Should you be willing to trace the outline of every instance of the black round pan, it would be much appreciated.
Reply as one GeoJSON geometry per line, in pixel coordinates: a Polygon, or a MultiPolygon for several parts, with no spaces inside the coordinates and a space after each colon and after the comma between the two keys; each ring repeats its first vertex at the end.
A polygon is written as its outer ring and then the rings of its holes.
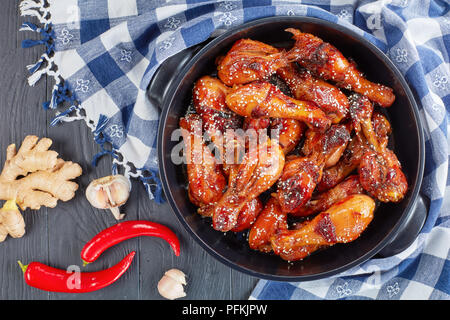
{"type": "Polygon", "coordinates": [[[159,73],[150,87],[150,96],[157,97],[157,94],[151,94],[152,90],[160,90],[164,86],[164,99],[159,99],[162,109],[158,141],[160,173],[165,194],[170,205],[188,232],[212,255],[230,267],[260,278],[284,281],[298,281],[318,279],[342,272],[365,261],[378,254],[385,257],[405,249],[417,235],[426,217],[426,208],[419,194],[424,168],[424,141],[418,109],[412,93],[401,74],[393,64],[378,48],[356,33],[342,26],[318,19],[306,17],[273,17],[250,22],[225,33],[199,48],[198,52],[190,50],[187,55],[175,57],[162,67],[163,72],[159,73]],[[171,140],[172,132],[178,128],[179,118],[183,116],[191,101],[193,84],[201,76],[214,73],[216,57],[227,52],[235,41],[242,38],[249,38],[262,41],[269,44],[292,43],[291,34],[284,31],[287,27],[297,28],[305,32],[311,33],[334,45],[347,57],[352,58],[371,81],[381,83],[394,89],[396,97],[395,103],[386,111],[393,128],[391,139],[391,146],[401,162],[409,184],[409,190],[403,201],[399,203],[380,204],[370,225],[356,241],[346,244],[339,244],[315,253],[301,261],[289,263],[276,256],[251,250],[248,245],[244,234],[222,233],[214,230],[211,226],[211,221],[196,214],[196,208],[189,201],[186,188],[186,179],[183,166],[174,164],[171,159],[171,151],[181,140],[171,140]],[[176,77],[171,76],[167,79],[168,70],[176,70],[176,77]],[[180,70],[179,59],[186,65],[180,70]]]}

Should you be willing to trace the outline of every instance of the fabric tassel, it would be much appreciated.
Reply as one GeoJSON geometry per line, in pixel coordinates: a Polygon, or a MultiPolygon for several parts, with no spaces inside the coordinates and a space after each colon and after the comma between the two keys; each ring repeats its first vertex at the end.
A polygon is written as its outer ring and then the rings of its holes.
{"type": "Polygon", "coordinates": [[[45,41],[43,40],[38,40],[26,39],[22,41],[22,48],[29,48],[33,47],[37,45],[45,44],[45,41]]]}
{"type": "Polygon", "coordinates": [[[101,146],[102,151],[97,154],[93,157],[92,164],[95,168],[97,166],[99,159],[108,154],[112,155],[113,157],[117,157],[116,156],[113,151],[108,150],[104,148],[104,144],[106,143],[106,138],[102,135],[103,131],[110,120],[104,115],[100,115],[97,124],[97,126],[93,133],[95,142],[101,146]]]}
{"type": "Polygon", "coordinates": [[[67,110],[63,112],[57,113],[56,117],[54,117],[50,123],[50,126],[54,126],[59,123],[65,120],[62,119],[68,116],[66,115],[68,115],[76,109],[76,106],[71,106],[71,107],[67,109],[67,110]]]}
{"type": "Polygon", "coordinates": [[[32,74],[38,70],[41,66],[44,61],[42,58],[38,61],[38,62],[32,65],[27,65],[26,67],[28,71],[32,74]]]}
{"type": "Polygon", "coordinates": [[[99,144],[101,144],[105,143],[105,139],[103,138],[101,138],[101,134],[109,121],[109,119],[104,115],[100,115],[97,124],[97,126],[93,133],[95,141],[99,144]]]}
{"type": "Polygon", "coordinates": [[[57,112],[55,118],[54,117],[50,123],[50,126],[54,126],[62,122],[71,122],[79,120],[87,119],[79,113],[80,109],[81,109],[79,106],[73,105],[65,111],[63,112],[57,112]],[[75,111],[77,115],[70,116],[68,115],[75,111]]]}
{"type": "Polygon", "coordinates": [[[37,82],[42,76],[42,75],[46,73],[46,71],[44,68],[43,70],[39,70],[34,72],[29,78],[28,76],[28,82],[30,86],[34,86],[37,82]]]}
{"type": "Polygon", "coordinates": [[[32,0],[23,0],[19,5],[20,10],[23,11],[23,10],[27,10],[35,8],[39,8],[43,7],[43,4],[41,3],[36,2],[32,0]]]}
{"type": "Polygon", "coordinates": [[[54,109],[56,108],[58,104],[57,99],[58,101],[58,95],[60,94],[61,86],[59,83],[59,85],[55,85],[53,90],[51,99],[48,103],[48,104],[44,106],[44,109],[54,109]]]}
{"type": "Polygon", "coordinates": [[[42,19],[42,12],[41,14],[38,10],[28,9],[25,9],[21,10],[21,15],[24,16],[33,16],[42,19]]]}
{"type": "Polygon", "coordinates": [[[21,26],[19,30],[20,31],[27,31],[40,32],[41,29],[39,28],[34,24],[29,22],[24,22],[21,26]]]}
{"type": "Polygon", "coordinates": [[[97,167],[98,163],[99,160],[104,156],[108,154],[109,154],[113,153],[110,151],[104,150],[100,152],[95,155],[94,156],[92,162],[91,161],[92,166],[97,167]]]}
{"type": "Polygon", "coordinates": [[[38,18],[41,23],[45,24],[49,23],[49,9],[45,7],[46,3],[46,0],[41,0],[40,2],[36,2],[31,0],[23,0],[19,5],[19,9],[22,16],[33,16],[38,18]]]}
{"type": "MultiPolygon", "coordinates": [[[[28,80],[30,86],[34,86],[44,73],[50,75],[50,74],[54,75],[55,80],[58,82],[59,72],[52,71],[54,61],[54,57],[49,57],[54,50],[54,41],[52,41],[54,34],[52,30],[52,23],[46,24],[44,28],[38,28],[35,24],[28,22],[24,22],[19,30],[24,31],[30,31],[39,32],[42,37],[40,40],[26,39],[22,41],[22,48],[28,48],[33,47],[37,45],[44,45],[48,48],[46,51],[36,63],[27,66],[28,71],[32,74],[28,80]],[[38,71],[42,66],[45,61],[47,61],[48,65],[43,71],[38,71]]],[[[44,103],[44,108],[56,108],[56,105],[49,103],[44,103]]]]}
{"type": "Polygon", "coordinates": [[[112,171],[112,175],[117,175],[118,173],[118,165],[117,163],[113,161],[113,164],[111,170],[112,171]]]}
{"type": "Polygon", "coordinates": [[[150,200],[154,200],[156,203],[161,204],[164,202],[162,195],[162,185],[160,180],[156,171],[149,171],[150,175],[150,176],[147,177],[141,176],[139,178],[142,182],[144,185],[149,196],[150,200]],[[154,188],[154,190],[151,189],[152,185],[154,188]],[[151,181],[153,183],[148,183],[151,181]]]}
{"type": "Polygon", "coordinates": [[[74,107],[75,100],[73,96],[68,96],[68,91],[69,91],[66,83],[63,84],[60,82],[56,84],[55,85],[52,92],[52,97],[50,101],[43,103],[43,107],[45,110],[50,109],[56,109],[59,104],[63,102],[67,102],[71,103],[74,107]]]}
{"type": "Polygon", "coordinates": [[[141,182],[143,183],[145,188],[150,200],[155,200],[155,196],[154,196],[153,192],[152,192],[149,184],[145,182],[141,182]]]}

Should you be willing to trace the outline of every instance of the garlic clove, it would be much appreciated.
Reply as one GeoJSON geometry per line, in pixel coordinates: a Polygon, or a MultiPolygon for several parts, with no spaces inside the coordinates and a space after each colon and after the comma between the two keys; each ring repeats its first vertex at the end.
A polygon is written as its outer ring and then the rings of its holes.
{"type": "Polygon", "coordinates": [[[173,279],[167,277],[163,277],[158,284],[158,290],[161,296],[167,299],[172,300],[178,299],[186,296],[186,293],[184,291],[182,284],[181,284],[177,282],[173,281],[173,279]]]}
{"type": "Polygon", "coordinates": [[[183,285],[187,285],[186,284],[185,274],[181,271],[177,269],[172,269],[167,271],[158,283],[158,291],[160,295],[167,299],[172,300],[184,297],[187,295],[184,291],[183,285]]]}
{"type": "Polygon", "coordinates": [[[116,219],[117,220],[122,220],[125,216],[125,214],[121,214],[119,208],[117,207],[115,207],[110,209],[113,215],[116,219]]]}
{"type": "Polygon", "coordinates": [[[165,275],[170,277],[174,280],[184,285],[186,285],[186,275],[181,271],[177,269],[169,269],[165,274],[165,275]]]}
{"type": "Polygon", "coordinates": [[[129,197],[131,189],[131,185],[128,179],[121,175],[116,175],[112,176],[109,176],[94,180],[90,183],[86,190],[86,197],[92,206],[99,209],[110,209],[117,220],[123,219],[124,215],[119,213],[118,207],[126,203],[129,197]]]}

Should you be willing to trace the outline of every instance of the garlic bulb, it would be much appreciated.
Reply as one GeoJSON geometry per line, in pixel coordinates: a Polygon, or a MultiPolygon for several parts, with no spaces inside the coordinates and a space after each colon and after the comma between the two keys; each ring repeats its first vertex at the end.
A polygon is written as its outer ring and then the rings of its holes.
{"type": "Polygon", "coordinates": [[[169,269],[164,275],[158,283],[158,291],[164,298],[172,300],[186,296],[186,293],[184,291],[183,285],[186,285],[186,281],[185,274],[181,271],[177,269],[169,269]]]}
{"type": "Polygon", "coordinates": [[[128,179],[121,175],[113,175],[94,180],[89,185],[86,190],[86,197],[90,204],[96,208],[103,209],[110,209],[117,220],[123,219],[124,214],[120,214],[118,207],[126,203],[129,197],[131,185],[128,179]]]}

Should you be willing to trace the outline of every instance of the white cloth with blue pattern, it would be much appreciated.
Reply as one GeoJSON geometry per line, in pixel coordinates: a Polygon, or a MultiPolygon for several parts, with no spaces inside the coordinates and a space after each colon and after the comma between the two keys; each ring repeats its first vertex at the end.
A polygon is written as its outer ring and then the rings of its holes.
{"type": "Polygon", "coordinates": [[[397,0],[363,1],[345,0],[289,1],[253,0],[226,1],[182,0],[36,0],[23,0],[20,4],[21,14],[38,17],[42,26],[24,22],[21,30],[41,32],[42,40],[25,40],[22,46],[44,45],[46,49],[40,60],[28,68],[31,73],[29,81],[32,86],[44,74],[54,77],[56,82],[52,98],[44,107],[57,109],[57,115],[53,123],[82,119],[93,130],[95,140],[102,146],[102,151],[93,161],[108,153],[113,157],[113,170],[124,166],[126,175],[141,179],[151,196],[160,201],[161,189],[157,176],[156,144],[159,110],[149,102],[146,91],[154,73],[164,60],[186,48],[204,41],[220,31],[259,18],[278,15],[300,15],[320,18],[347,26],[367,38],[387,54],[398,67],[419,98],[421,115],[425,126],[426,148],[426,166],[422,191],[430,200],[430,210],[425,226],[416,240],[407,250],[393,257],[382,259],[372,259],[346,272],[327,279],[298,283],[285,283],[261,280],[249,299],[450,299],[450,181],[448,177],[449,154],[448,125],[448,110],[450,103],[449,55],[450,51],[450,15],[448,2],[441,0],[397,0]],[[67,106],[65,110],[58,107],[61,103],[67,106]]]}

